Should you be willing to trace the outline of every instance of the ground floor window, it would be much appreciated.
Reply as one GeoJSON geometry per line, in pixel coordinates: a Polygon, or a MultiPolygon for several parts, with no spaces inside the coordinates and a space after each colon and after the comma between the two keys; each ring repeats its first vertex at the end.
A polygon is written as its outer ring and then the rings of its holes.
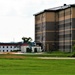
{"type": "Polygon", "coordinates": [[[28,49],[27,47],[26,52],[31,52],[32,51],[29,47],[28,49]]]}
{"type": "Polygon", "coordinates": [[[4,50],[3,51],[4,53],[4,50]]]}
{"type": "Polygon", "coordinates": [[[37,52],[37,48],[34,48],[34,52],[37,52]]]}

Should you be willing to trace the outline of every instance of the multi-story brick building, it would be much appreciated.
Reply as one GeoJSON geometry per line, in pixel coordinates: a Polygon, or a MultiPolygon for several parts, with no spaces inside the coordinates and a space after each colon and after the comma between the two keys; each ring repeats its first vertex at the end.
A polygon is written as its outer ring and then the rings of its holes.
{"type": "Polygon", "coordinates": [[[72,52],[72,48],[74,44],[75,40],[75,4],[71,5],[68,5],[64,4],[64,6],[57,7],[45,10],[36,14],[35,15],[35,41],[38,42],[42,43],[43,45],[43,47],[44,51],[59,50],[66,52],[72,52]]]}

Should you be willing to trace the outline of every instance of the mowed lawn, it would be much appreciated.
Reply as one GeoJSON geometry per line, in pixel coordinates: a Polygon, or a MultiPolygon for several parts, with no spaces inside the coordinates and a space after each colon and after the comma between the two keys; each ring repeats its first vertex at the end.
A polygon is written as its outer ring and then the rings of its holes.
{"type": "Polygon", "coordinates": [[[58,60],[60,59],[56,60],[58,59],[53,60],[55,59],[47,59],[49,60],[45,59],[39,59],[36,57],[29,57],[22,55],[24,56],[18,55],[19,56],[15,55],[1,55],[0,58],[0,75],[75,75],[75,60],[70,60],[72,59],[68,60],[69,59],[65,60],[64,59],[62,60],[58,60]]]}

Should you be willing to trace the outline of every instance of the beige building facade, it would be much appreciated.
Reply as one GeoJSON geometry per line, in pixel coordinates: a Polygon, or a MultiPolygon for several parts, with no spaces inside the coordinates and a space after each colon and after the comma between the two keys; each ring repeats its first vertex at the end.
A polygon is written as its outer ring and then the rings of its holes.
{"type": "Polygon", "coordinates": [[[74,3],[73,5],[68,5],[64,4],[64,6],[57,7],[42,11],[42,12],[35,14],[35,41],[38,42],[42,43],[43,47],[43,50],[46,51],[50,51],[59,50],[65,52],[72,52],[72,48],[75,43],[74,39],[75,41],[75,7],[74,3]]]}

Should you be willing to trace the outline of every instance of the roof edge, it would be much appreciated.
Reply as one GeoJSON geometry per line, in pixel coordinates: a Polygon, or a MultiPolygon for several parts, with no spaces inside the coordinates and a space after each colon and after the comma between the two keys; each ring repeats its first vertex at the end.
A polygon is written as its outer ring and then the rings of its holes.
{"type": "MultiPolygon", "coordinates": [[[[67,9],[73,7],[75,7],[75,4],[73,4],[68,7],[63,9],[51,10],[47,10],[47,9],[35,14],[33,15],[35,16],[39,15],[45,12],[55,12],[67,9]]],[[[61,5],[61,7],[62,7],[62,6],[61,5]]]]}
{"type": "Polygon", "coordinates": [[[34,16],[36,16],[45,12],[55,12],[55,10],[45,10],[43,11],[42,11],[38,13],[34,14],[34,16]]]}

